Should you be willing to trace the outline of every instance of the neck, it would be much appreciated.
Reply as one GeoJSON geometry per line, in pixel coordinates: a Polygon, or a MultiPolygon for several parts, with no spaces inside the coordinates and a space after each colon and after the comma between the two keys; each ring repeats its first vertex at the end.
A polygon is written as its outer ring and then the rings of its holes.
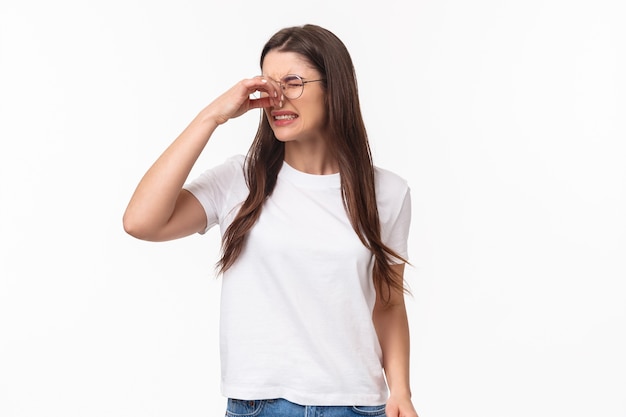
{"type": "Polygon", "coordinates": [[[319,143],[312,144],[306,143],[289,142],[285,144],[285,160],[290,166],[299,171],[316,175],[324,175],[339,173],[339,166],[336,158],[327,151],[326,146],[319,143]]]}

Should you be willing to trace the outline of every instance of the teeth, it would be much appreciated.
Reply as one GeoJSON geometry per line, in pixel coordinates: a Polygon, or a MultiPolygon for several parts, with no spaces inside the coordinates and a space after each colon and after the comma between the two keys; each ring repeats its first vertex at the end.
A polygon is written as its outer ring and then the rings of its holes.
{"type": "Polygon", "coordinates": [[[278,115],[274,117],[276,121],[277,120],[289,120],[294,119],[298,116],[294,115],[278,115]]]}

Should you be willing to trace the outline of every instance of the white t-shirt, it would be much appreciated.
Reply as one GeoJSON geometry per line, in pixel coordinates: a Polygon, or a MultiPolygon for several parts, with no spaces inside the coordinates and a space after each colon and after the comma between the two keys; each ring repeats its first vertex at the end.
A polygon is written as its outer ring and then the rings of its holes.
{"type": "MultiPolygon", "coordinates": [[[[285,163],[279,173],[275,189],[264,205],[259,220],[250,231],[241,255],[223,275],[220,324],[222,394],[227,397],[248,400],[283,398],[302,405],[378,405],[386,402],[388,394],[383,372],[381,350],[371,318],[375,299],[372,277],[373,255],[363,245],[354,231],[342,203],[339,174],[315,175],[299,172],[285,163]]],[[[235,156],[223,164],[207,171],[185,186],[201,203],[207,214],[207,230],[219,223],[223,235],[248,193],[243,171],[244,156],[235,156]]],[[[411,213],[409,188],[405,180],[387,170],[375,168],[377,198],[383,241],[400,255],[407,258],[407,242],[411,213]]]]}

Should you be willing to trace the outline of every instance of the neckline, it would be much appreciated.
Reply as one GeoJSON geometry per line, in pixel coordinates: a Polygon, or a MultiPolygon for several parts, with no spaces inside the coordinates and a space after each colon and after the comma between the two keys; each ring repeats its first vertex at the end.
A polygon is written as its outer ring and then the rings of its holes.
{"type": "Polygon", "coordinates": [[[279,173],[279,176],[297,185],[309,188],[340,188],[340,174],[338,173],[321,175],[307,173],[296,169],[291,166],[285,161],[283,161],[282,169],[279,173]]]}

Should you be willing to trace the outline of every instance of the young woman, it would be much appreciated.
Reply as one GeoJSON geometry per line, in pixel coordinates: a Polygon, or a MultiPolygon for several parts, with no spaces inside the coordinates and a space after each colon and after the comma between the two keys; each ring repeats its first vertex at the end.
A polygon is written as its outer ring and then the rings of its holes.
{"type": "Polygon", "coordinates": [[[124,230],[141,240],[160,241],[176,239],[220,225],[223,251],[218,266],[223,278],[220,331],[222,392],[228,398],[227,415],[309,416],[314,412],[330,417],[362,415],[417,416],[411,400],[409,377],[409,334],[404,298],[404,269],[411,212],[409,187],[403,178],[373,165],[365,127],[362,119],[353,64],[345,45],[331,32],[314,24],[280,30],[264,45],[260,60],[262,75],[242,80],[204,108],[148,170],[136,188],[124,215],[124,230]],[[217,127],[255,108],[263,109],[259,128],[247,155],[231,157],[187,184],[188,174],[217,127]]]}

